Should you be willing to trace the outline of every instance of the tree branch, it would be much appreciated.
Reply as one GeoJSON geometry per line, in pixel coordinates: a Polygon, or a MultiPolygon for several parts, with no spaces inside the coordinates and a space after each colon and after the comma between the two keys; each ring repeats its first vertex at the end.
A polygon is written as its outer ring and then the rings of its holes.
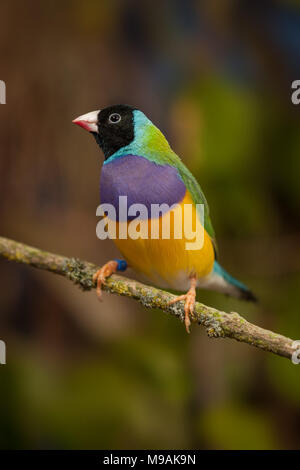
{"type": "MultiPolygon", "coordinates": [[[[250,323],[238,314],[233,312],[229,314],[197,302],[195,306],[192,322],[197,323],[205,327],[209,337],[228,337],[287,358],[291,358],[294,351],[293,340],[250,323]]],[[[52,272],[66,277],[84,289],[88,290],[95,287],[92,278],[98,267],[92,263],[47,252],[0,236],[0,257],[52,272]]],[[[167,292],[118,275],[113,275],[107,280],[104,290],[116,294],[136,299],[147,308],[157,308],[178,317],[183,321],[184,315],[183,302],[168,306],[168,302],[174,298],[172,294],[167,292]]]]}

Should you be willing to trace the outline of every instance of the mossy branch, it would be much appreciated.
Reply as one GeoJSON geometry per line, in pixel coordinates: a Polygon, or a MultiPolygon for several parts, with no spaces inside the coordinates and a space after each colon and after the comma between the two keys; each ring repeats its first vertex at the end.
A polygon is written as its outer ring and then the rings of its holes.
{"type": "MultiPolygon", "coordinates": [[[[261,349],[290,359],[295,350],[293,346],[293,340],[250,323],[237,313],[226,313],[197,302],[195,306],[192,322],[197,323],[205,327],[209,337],[215,338],[222,337],[232,338],[238,341],[243,342],[261,349]]],[[[0,236],[0,257],[52,272],[66,277],[86,291],[95,287],[92,278],[98,267],[92,263],[47,252],[0,236]]],[[[104,290],[116,294],[136,299],[147,308],[158,308],[181,319],[184,318],[183,302],[168,306],[169,301],[173,299],[174,295],[167,292],[118,275],[113,275],[107,280],[104,290]]]]}

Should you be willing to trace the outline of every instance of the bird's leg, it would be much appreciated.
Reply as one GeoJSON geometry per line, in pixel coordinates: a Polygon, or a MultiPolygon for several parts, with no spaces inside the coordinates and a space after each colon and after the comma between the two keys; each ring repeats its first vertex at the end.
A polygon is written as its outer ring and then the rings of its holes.
{"type": "Polygon", "coordinates": [[[97,270],[93,276],[93,281],[96,285],[96,292],[99,300],[102,300],[102,285],[105,284],[107,278],[112,274],[118,271],[125,271],[127,267],[127,264],[125,260],[112,260],[103,265],[99,270],[97,270]]]}
{"type": "Polygon", "coordinates": [[[185,324],[186,330],[189,334],[190,332],[190,327],[191,323],[190,319],[190,315],[193,315],[194,307],[196,299],[196,289],[197,279],[195,275],[191,275],[193,276],[190,276],[190,288],[186,294],[176,297],[176,298],[169,302],[169,305],[173,304],[179,301],[184,300],[185,302],[184,308],[185,316],[185,324]]]}

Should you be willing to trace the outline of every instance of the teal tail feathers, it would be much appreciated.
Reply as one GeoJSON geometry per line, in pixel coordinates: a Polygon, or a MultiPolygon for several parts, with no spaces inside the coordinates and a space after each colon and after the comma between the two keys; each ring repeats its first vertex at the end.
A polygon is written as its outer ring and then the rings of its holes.
{"type": "Polygon", "coordinates": [[[248,301],[257,302],[257,298],[247,286],[233,277],[223,268],[220,265],[217,261],[214,262],[213,275],[218,285],[219,283],[219,290],[229,295],[248,301]]]}

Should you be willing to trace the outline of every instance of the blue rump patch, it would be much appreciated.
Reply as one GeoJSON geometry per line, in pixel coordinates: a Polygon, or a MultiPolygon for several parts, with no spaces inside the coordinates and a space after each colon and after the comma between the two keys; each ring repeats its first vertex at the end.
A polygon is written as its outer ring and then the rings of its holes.
{"type": "Polygon", "coordinates": [[[125,271],[127,268],[127,262],[125,260],[121,260],[117,259],[115,260],[118,264],[117,269],[119,271],[125,271]]]}

